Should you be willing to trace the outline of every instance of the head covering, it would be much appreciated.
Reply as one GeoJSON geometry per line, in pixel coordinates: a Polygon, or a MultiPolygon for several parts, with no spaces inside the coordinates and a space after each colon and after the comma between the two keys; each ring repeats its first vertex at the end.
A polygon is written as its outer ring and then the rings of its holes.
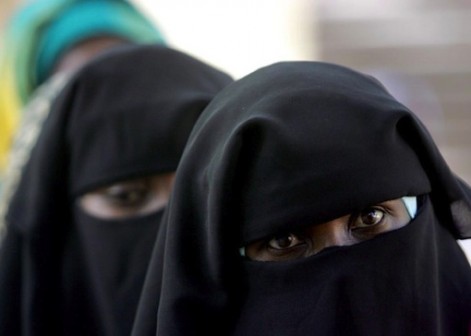
{"type": "Polygon", "coordinates": [[[129,335],[140,290],[162,211],[129,220],[100,220],[85,213],[76,205],[77,197],[91,190],[118,181],[144,176],[175,171],[190,130],[200,113],[218,91],[231,81],[229,76],[196,59],[174,50],[156,46],[123,47],[93,61],[74,76],[56,101],[39,137],[10,206],[7,218],[8,225],[0,256],[0,335],[26,334],[31,335],[129,335]]]}
{"type": "MultiPolygon", "coordinates": [[[[56,63],[65,52],[73,46],[87,39],[98,36],[107,35],[113,36],[137,43],[150,43],[163,42],[162,35],[152,23],[130,3],[125,0],[36,0],[27,2],[17,11],[11,19],[5,35],[0,64],[1,81],[0,82],[0,160],[6,160],[5,155],[10,145],[11,135],[16,127],[19,110],[29,99],[32,93],[51,73],[56,63]]],[[[0,168],[4,167],[0,161],[0,168]]]]}
{"type": "Polygon", "coordinates": [[[314,62],[285,62],[265,67],[228,86],[211,102],[194,127],[178,169],[173,194],[160,230],[141,299],[133,335],[443,335],[466,335],[471,317],[471,268],[454,238],[471,237],[471,188],[452,174],[421,122],[405,107],[395,100],[378,81],[347,68],[331,64],[314,62]],[[420,195],[426,199],[414,220],[404,227],[352,246],[334,247],[307,258],[284,262],[265,262],[245,260],[239,253],[239,247],[254,241],[335,219],[387,200],[420,195]]]}

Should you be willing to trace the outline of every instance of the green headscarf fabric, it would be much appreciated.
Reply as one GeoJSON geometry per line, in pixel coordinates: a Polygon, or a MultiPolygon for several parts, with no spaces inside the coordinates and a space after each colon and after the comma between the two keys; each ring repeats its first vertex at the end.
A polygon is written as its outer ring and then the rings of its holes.
{"type": "Polygon", "coordinates": [[[66,51],[83,40],[102,35],[109,35],[114,36],[137,43],[165,43],[161,33],[151,21],[129,2],[125,0],[34,0],[25,2],[21,8],[13,15],[4,33],[3,44],[0,57],[0,171],[4,168],[12,136],[17,126],[20,111],[22,107],[30,98],[34,90],[49,77],[55,64],[66,51]]]}

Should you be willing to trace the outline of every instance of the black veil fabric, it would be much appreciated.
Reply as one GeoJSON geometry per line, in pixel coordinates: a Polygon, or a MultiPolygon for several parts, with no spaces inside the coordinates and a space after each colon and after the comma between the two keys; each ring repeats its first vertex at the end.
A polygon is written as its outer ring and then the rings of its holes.
{"type": "Polygon", "coordinates": [[[148,263],[163,210],[132,219],[103,220],[87,215],[76,203],[77,197],[88,191],[125,179],[175,171],[192,127],[200,114],[216,93],[232,81],[228,75],[186,54],[160,46],[129,46],[112,51],[92,62],[77,73],[55,102],[24,171],[18,189],[11,202],[7,216],[7,231],[1,247],[0,262],[0,335],[129,335],[148,263]]]}
{"type": "Polygon", "coordinates": [[[260,69],[230,85],[219,93],[202,114],[193,130],[178,168],[174,191],[160,228],[138,309],[133,335],[386,335],[467,335],[471,317],[471,268],[455,238],[471,238],[471,188],[451,172],[425,128],[409,110],[393,98],[377,80],[341,66],[316,62],[282,62],[260,69]],[[418,195],[424,200],[417,217],[405,227],[349,247],[335,247],[308,258],[286,262],[260,262],[247,260],[239,254],[239,247],[258,239],[337,218],[387,200],[418,195]]]}

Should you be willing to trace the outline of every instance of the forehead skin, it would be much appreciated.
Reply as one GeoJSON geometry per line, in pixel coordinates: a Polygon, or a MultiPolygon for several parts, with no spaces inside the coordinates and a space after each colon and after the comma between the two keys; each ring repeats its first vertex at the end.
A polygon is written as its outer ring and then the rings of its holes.
{"type": "Polygon", "coordinates": [[[75,71],[101,53],[111,48],[127,43],[128,42],[118,37],[110,36],[100,36],[96,37],[90,38],[79,43],[66,52],[58,61],[54,68],[52,74],[63,72],[68,72],[75,71]]]}

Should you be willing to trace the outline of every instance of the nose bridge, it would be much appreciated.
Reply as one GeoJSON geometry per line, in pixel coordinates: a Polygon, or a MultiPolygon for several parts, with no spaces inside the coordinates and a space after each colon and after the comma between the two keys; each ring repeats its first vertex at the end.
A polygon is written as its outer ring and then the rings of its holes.
{"type": "Polygon", "coordinates": [[[348,216],[337,218],[337,219],[314,226],[311,235],[315,252],[318,252],[323,249],[334,246],[339,246],[348,245],[350,240],[348,233],[348,216]]]}

